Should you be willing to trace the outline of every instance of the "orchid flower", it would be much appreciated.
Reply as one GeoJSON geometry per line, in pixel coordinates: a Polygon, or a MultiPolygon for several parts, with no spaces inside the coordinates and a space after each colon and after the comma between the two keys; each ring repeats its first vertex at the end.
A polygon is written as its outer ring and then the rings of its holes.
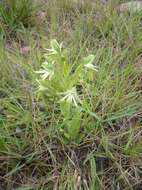
{"type": "Polygon", "coordinates": [[[77,108],[79,102],[80,103],[81,102],[79,98],[75,87],[72,88],[72,89],[65,91],[67,92],[59,93],[60,95],[64,95],[64,96],[61,100],[61,101],[65,101],[75,105],[77,108]]]}

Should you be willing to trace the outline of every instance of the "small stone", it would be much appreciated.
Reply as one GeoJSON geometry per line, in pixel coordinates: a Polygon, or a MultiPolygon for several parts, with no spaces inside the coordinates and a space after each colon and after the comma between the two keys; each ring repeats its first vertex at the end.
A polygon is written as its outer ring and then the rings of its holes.
{"type": "Polygon", "coordinates": [[[17,127],[15,131],[17,135],[18,134],[21,134],[22,133],[22,129],[18,127],[17,127]]]}

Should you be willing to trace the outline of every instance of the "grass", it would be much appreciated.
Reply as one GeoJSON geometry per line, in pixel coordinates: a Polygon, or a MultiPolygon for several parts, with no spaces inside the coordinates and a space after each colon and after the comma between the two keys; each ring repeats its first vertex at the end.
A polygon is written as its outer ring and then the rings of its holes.
{"type": "MultiPolygon", "coordinates": [[[[141,51],[142,47],[141,38],[141,13],[128,13],[120,14],[115,8],[121,1],[110,2],[106,5],[102,5],[99,0],[96,6],[85,6],[61,0],[49,1],[40,6],[32,12],[30,10],[33,4],[24,8],[23,15],[17,20],[14,15],[18,15],[25,2],[20,1],[16,8],[11,11],[0,16],[1,20],[0,25],[1,31],[0,50],[0,163],[0,187],[4,189],[25,190],[44,190],[48,189],[71,190],[81,190],[134,189],[136,190],[141,188],[142,182],[141,177],[142,173],[141,166],[142,153],[141,142],[142,121],[141,108],[141,73],[142,69],[141,64],[141,51]],[[81,117],[73,108],[68,119],[62,112],[62,108],[54,96],[48,97],[44,93],[37,99],[37,93],[38,85],[36,81],[38,75],[34,72],[40,69],[43,62],[45,53],[45,48],[50,48],[50,43],[52,39],[56,39],[59,43],[63,41],[63,47],[67,65],[72,68],[70,73],[73,74],[83,58],[90,54],[94,54],[94,64],[99,67],[98,72],[95,72],[91,81],[84,76],[84,83],[78,86],[78,91],[83,97],[85,107],[81,112],[81,117]],[[46,19],[40,23],[38,15],[41,10],[46,14],[46,19]],[[78,138],[68,138],[70,133],[74,137],[76,129],[79,125],[78,138]],[[29,51],[25,54],[22,53],[21,47],[29,47],[29,51]],[[22,18],[29,18],[35,21],[29,26],[30,21],[22,18]],[[79,120],[79,124],[75,121],[79,120]]],[[[60,81],[56,80],[58,85],[53,87],[53,92],[59,88],[60,81]]],[[[0,7],[5,11],[4,7],[1,3],[0,7]]],[[[70,78],[65,81],[67,86],[70,78]]],[[[77,81],[80,75],[80,72],[77,76],[77,81]]]]}
{"type": "Polygon", "coordinates": [[[23,0],[19,1],[13,0],[5,0],[0,2],[0,18],[1,16],[0,23],[0,31],[1,35],[5,36],[8,38],[16,36],[16,34],[18,31],[31,26],[33,25],[34,19],[33,19],[36,9],[36,7],[34,1],[28,0],[23,0]]]}

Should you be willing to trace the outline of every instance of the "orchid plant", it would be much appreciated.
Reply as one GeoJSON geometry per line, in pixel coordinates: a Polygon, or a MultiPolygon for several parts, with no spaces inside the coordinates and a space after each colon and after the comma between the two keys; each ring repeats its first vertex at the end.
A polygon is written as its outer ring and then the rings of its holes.
{"type": "Polygon", "coordinates": [[[38,90],[37,91],[39,96],[43,96],[47,99],[45,101],[47,105],[52,102],[50,96],[56,105],[59,109],[63,117],[63,126],[60,130],[66,138],[67,140],[71,140],[80,139],[79,136],[81,125],[81,120],[84,108],[85,103],[87,99],[85,91],[83,91],[84,87],[84,84],[89,82],[89,81],[94,79],[95,72],[98,72],[99,67],[93,64],[94,60],[94,55],[90,55],[82,59],[75,69],[71,64],[68,63],[66,55],[63,49],[63,43],[59,44],[54,38],[51,42],[51,49],[45,49],[47,53],[44,53],[44,60],[39,70],[34,72],[40,76],[36,78],[38,86],[38,90]],[[82,90],[77,88],[80,86],[82,90]]]}

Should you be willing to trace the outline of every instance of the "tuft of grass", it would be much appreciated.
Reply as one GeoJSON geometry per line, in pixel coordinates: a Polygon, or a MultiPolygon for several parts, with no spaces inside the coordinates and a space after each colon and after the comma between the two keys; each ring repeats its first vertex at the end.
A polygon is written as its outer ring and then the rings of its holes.
{"type": "Polygon", "coordinates": [[[15,36],[15,34],[18,30],[22,30],[23,28],[27,28],[33,25],[33,17],[35,14],[36,7],[34,1],[28,0],[19,0],[21,1],[15,0],[5,0],[0,2],[0,33],[5,36],[15,36]]]}

